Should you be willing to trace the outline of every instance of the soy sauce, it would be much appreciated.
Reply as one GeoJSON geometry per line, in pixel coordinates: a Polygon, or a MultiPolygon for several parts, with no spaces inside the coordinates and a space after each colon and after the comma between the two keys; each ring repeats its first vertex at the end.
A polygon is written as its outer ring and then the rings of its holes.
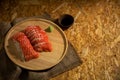
{"type": "Polygon", "coordinates": [[[73,23],[74,22],[74,18],[70,15],[69,14],[65,14],[61,16],[58,20],[58,24],[62,29],[66,29],[70,27],[73,23]]]}

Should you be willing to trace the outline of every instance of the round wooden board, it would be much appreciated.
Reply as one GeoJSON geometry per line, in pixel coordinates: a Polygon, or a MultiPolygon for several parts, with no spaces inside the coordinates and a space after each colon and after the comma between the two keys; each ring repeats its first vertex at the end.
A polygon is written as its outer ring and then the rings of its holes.
{"type": "Polygon", "coordinates": [[[68,43],[65,36],[64,32],[58,27],[60,26],[58,26],[52,22],[44,19],[38,18],[29,18],[31,19],[27,19],[20,22],[15,25],[10,29],[5,38],[5,42],[4,46],[7,54],[10,59],[16,64],[21,67],[29,70],[44,70],[52,67],[59,63],[63,58],[65,56],[68,45],[68,43]],[[53,49],[53,51],[51,52],[40,52],[40,54],[39,58],[30,60],[31,61],[24,62],[19,59],[15,57],[14,52],[15,49],[12,49],[12,48],[9,41],[11,37],[12,36],[16,33],[20,31],[25,29],[27,26],[31,26],[33,25],[37,25],[39,26],[44,30],[50,26],[50,25],[54,27],[54,30],[51,32],[47,32],[48,37],[52,45],[53,49]]]}

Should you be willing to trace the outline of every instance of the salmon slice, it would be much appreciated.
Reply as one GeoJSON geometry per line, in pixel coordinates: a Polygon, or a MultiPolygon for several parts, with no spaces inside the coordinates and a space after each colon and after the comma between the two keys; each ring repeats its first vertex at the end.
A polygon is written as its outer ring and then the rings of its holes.
{"type": "Polygon", "coordinates": [[[30,42],[26,35],[22,32],[20,32],[16,33],[16,34],[12,36],[12,39],[18,42],[22,51],[22,52],[24,55],[25,61],[30,61],[28,60],[34,59],[39,57],[39,53],[35,51],[30,42]]]}
{"type": "Polygon", "coordinates": [[[38,26],[28,26],[24,31],[25,35],[27,36],[30,41],[32,45],[35,50],[40,52],[43,51],[47,51],[51,52],[52,50],[52,46],[45,31],[43,30],[38,26]]]}

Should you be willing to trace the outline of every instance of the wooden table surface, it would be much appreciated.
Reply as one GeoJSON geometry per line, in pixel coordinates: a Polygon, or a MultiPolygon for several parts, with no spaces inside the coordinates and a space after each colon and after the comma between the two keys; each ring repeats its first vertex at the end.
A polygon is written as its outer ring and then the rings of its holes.
{"type": "Polygon", "coordinates": [[[0,2],[0,21],[5,21],[9,22],[16,18],[21,17],[25,17],[36,16],[44,14],[46,12],[50,14],[53,18],[57,18],[61,15],[67,13],[67,14],[71,14],[75,19],[75,21],[73,25],[68,29],[64,31],[68,39],[73,45],[78,53],[79,57],[83,60],[83,64],[71,70],[59,75],[54,78],[50,79],[53,80],[120,80],[120,0],[87,0],[56,0],[21,0],[17,1],[13,0],[14,1],[8,0],[4,0],[0,2]]]}

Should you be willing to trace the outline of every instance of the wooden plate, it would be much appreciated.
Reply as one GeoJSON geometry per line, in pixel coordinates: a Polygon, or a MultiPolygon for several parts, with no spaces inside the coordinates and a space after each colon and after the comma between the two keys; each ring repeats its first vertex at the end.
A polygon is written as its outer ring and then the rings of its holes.
{"type": "Polygon", "coordinates": [[[27,19],[20,22],[15,25],[10,29],[5,38],[5,43],[4,45],[6,52],[8,56],[14,63],[23,68],[31,70],[44,70],[52,67],[59,63],[63,58],[65,56],[68,45],[68,43],[65,36],[63,31],[58,27],[60,26],[58,26],[52,22],[44,19],[36,18],[29,18],[31,19],[27,19]],[[25,62],[24,62],[17,58],[14,53],[15,49],[12,48],[11,46],[12,46],[9,41],[11,37],[12,36],[16,33],[20,31],[25,29],[27,26],[31,26],[32,25],[39,25],[42,29],[46,30],[44,29],[48,28],[48,26],[52,25],[54,28],[55,29],[51,32],[47,32],[47,34],[51,43],[52,43],[53,51],[51,52],[40,52],[40,54],[39,58],[30,60],[31,61],[25,62]]]}

